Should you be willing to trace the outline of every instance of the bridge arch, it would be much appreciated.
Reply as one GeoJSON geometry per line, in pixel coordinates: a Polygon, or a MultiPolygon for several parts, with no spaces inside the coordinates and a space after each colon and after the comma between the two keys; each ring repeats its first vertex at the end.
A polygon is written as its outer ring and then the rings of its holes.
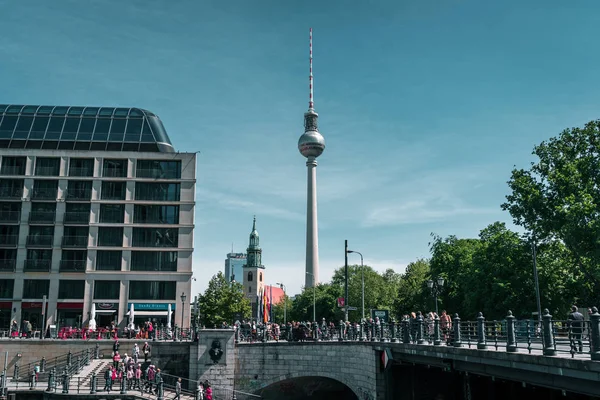
{"type": "MultiPolygon", "coordinates": [[[[350,400],[363,400],[369,398],[353,382],[339,373],[319,371],[312,371],[308,373],[297,372],[280,375],[266,381],[261,389],[257,391],[266,399],[269,399],[268,394],[270,390],[276,388],[279,394],[277,398],[280,398],[282,390],[288,389],[292,392],[299,388],[305,391],[339,390],[342,393],[345,388],[345,393],[341,394],[341,398],[350,400]],[[354,399],[350,395],[350,393],[354,395],[354,399]]],[[[332,398],[328,395],[327,398],[332,398]]]]}

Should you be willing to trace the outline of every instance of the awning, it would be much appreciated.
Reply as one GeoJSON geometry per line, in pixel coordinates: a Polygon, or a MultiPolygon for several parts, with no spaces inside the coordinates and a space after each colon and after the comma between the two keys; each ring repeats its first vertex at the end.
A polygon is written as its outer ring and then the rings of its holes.
{"type": "MultiPolygon", "coordinates": [[[[134,318],[138,316],[166,316],[168,315],[168,311],[148,311],[142,310],[144,311],[134,311],[134,318]]],[[[129,311],[125,314],[129,316],[130,312],[129,311]]]]}
{"type": "Polygon", "coordinates": [[[96,309],[96,314],[111,314],[116,313],[117,310],[110,310],[96,309]]]}

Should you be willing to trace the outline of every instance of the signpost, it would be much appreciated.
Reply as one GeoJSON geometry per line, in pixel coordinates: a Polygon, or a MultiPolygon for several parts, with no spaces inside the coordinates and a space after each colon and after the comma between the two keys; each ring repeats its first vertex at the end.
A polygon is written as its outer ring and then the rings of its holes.
{"type": "Polygon", "coordinates": [[[381,322],[387,323],[389,320],[389,311],[387,310],[371,310],[371,318],[375,320],[378,317],[381,322]]]}

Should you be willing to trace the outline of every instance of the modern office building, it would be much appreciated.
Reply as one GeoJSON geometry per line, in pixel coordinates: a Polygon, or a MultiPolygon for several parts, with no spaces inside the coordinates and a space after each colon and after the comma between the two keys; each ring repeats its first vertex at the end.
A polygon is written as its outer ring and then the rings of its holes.
{"type": "Polygon", "coordinates": [[[7,328],[10,320],[29,320],[36,330],[54,323],[64,326],[86,325],[94,308],[98,327],[108,326],[115,321],[121,328],[127,324],[130,307],[133,303],[136,324],[149,319],[166,324],[168,305],[171,305],[173,324],[181,325],[183,305],[184,326],[189,326],[191,291],[196,159],[195,153],[181,153],[175,151],[159,118],[151,112],[135,108],[75,107],[0,105],[0,328],[7,328]],[[187,302],[182,301],[182,294],[186,294],[187,302]],[[42,310],[46,295],[46,311],[42,310]]]}
{"type": "Polygon", "coordinates": [[[243,267],[246,263],[246,253],[234,253],[232,252],[227,254],[227,257],[225,261],[225,279],[229,282],[235,281],[241,283],[243,279],[243,267]]]}

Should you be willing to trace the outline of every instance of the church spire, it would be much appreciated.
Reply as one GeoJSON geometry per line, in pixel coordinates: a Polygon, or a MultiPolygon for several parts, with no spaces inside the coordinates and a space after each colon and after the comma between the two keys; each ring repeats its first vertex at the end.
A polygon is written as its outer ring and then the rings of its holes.
{"type": "Polygon", "coordinates": [[[256,229],[256,216],[254,216],[252,230],[250,234],[249,241],[249,245],[247,249],[247,262],[246,267],[254,267],[263,268],[261,261],[262,261],[261,257],[262,251],[259,245],[259,235],[256,229]]]}

